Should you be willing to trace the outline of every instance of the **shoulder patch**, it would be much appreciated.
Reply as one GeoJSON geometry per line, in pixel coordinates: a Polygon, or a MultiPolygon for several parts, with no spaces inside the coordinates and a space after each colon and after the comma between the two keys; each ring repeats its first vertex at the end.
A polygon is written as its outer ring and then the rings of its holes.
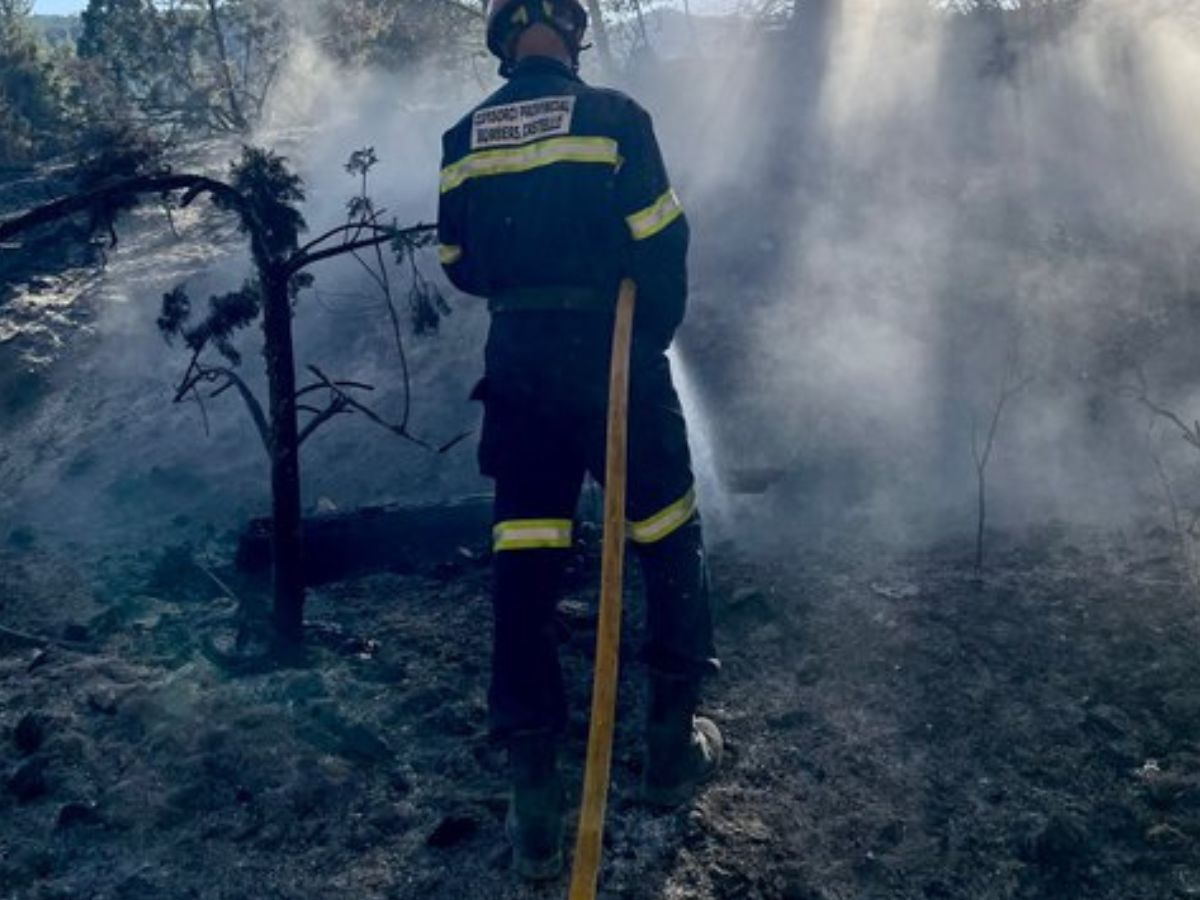
{"type": "Polygon", "coordinates": [[[548,97],[480,109],[472,115],[471,150],[520,145],[544,138],[570,134],[576,98],[571,95],[548,97]]]}

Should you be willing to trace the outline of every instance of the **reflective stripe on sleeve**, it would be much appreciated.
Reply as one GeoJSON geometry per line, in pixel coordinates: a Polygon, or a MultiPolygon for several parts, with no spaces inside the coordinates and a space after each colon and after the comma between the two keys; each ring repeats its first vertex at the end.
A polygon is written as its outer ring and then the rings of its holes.
{"type": "Polygon", "coordinates": [[[645,544],[655,543],[665,538],[690,521],[697,511],[697,499],[694,486],[681,498],[649,518],[636,522],[629,523],[629,535],[634,542],[645,544]]]}
{"type": "Polygon", "coordinates": [[[463,256],[463,251],[461,246],[453,245],[444,245],[439,245],[439,259],[441,264],[445,266],[451,265],[457,262],[463,256]]]}
{"type": "Polygon", "coordinates": [[[673,189],[669,189],[648,207],[627,217],[626,220],[634,240],[644,240],[654,236],[663,230],[683,214],[683,208],[673,189]]]}
{"type": "Polygon", "coordinates": [[[495,552],[534,549],[562,549],[571,547],[572,533],[572,521],[568,519],[529,519],[525,520],[511,520],[498,523],[493,530],[493,548],[495,552]]]}
{"type": "Polygon", "coordinates": [[[613,139],[599,137],[556,137],[520,146],[481,151],[470,154],[443,169],[441,173],[440,186],[441,193],[451,192],[469,179],[522,172],[563,162],[616,165],[619,161],[618,145],[613,139]]]}

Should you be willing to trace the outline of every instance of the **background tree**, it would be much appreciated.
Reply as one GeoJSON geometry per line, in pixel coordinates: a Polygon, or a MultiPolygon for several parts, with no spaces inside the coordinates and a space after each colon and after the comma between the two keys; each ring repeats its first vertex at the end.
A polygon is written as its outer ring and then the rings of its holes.
{"type": "Polygon", "coordinates": [[[177,125],[189,130],[243,133],[254,124],[266,101],[288,47],[284,6],[265,0],[175,0],[165,5],[146,0],[91,0],[82,14],[82,30],[77,46],[78,55],[131,116],[157,126],[177,125]]]}
{"type": "Polygon", "coordinates": [[[0,0],[0,166],[19,165],[61,150],[66,126],[65,91],[47,47],[41,43],[31,25],[32,0],[0,0]]]}
{"type": "Polygon", "coordinates": [[[482,51],[479,38],[482,20],[481,7],[469,0],[323,0],[318,10],[320,43],[334,58],[345,65],[375,67],[394,71],[432,60],[442,68],[457,72],[466,60],[482,51]]]}

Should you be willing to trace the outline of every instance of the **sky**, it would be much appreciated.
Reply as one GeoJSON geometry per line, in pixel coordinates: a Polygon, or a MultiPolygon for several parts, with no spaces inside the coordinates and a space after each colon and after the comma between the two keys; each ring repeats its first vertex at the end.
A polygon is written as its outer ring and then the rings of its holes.
{"type": "Polygon", "coordinates": [[[33,11],[38,14],[68,14],[80,12],[86,5],[86,0],[37,0],[33,11]]]}

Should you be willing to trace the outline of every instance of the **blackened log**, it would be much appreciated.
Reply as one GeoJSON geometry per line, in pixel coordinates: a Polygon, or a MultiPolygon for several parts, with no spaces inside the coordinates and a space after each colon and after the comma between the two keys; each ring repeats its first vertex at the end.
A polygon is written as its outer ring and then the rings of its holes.
{"type": "MultiPolygon", "coordinates": [[[[418,572],[431,570],[444,563],[463,558],[463,549],[472,554],[484,554],[490,546],[492,518],[492,497],[483,495],[442,503],[376,506],[307,516],[303,520],[304,582],[310,587],[376,571],[418,572]]],[[[271,519],[253,519],[241,537],[236,562],[239,569],[249,574],[264,573],[271,568],[271,519]]]]}

